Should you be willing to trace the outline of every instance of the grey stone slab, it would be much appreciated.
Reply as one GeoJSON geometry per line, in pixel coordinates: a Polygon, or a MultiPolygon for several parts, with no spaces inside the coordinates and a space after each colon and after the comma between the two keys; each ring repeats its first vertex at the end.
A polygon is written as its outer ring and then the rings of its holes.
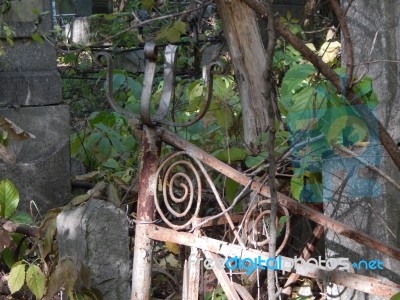
{"type": "Polygon", "coordinates": [[[57,237],[60,260],[64,257],[72,257],[79,267],[82,263],[89,270],[91,287],[99,290],[103,294],[103,299],[112,300],[130,299],[130,282],[131,266],[129,246],[128,224],[126,216],[123,211],[119,209],[112,203],[101,200],[94,199],[89,201],[84,205],[68,211],[63,211],[57,218],[57,237]]]}
{"type": "MultiPolygon", "coordinates": [[[[51,12],[51,1],[49,0],[42,1],[34,0],[20,0],[16,1],[10,1],[11,7],[9,11],[6,14],[2,15],[2,20],[15,31],[15,37],[31,37],[32,33],[35,32],[41,34],[46,34],[52,29],[51,12]],[[41,14],[39,13],[50,12],[46,14],[41,14]]],[[[0,29],[0,38],[5,36],[4,32],[0,29]]]]}
{"type": "Polygon", "coordinates": [[[31,40],[16,40],[14,46],[5,46],[5,54],[0,56],[0,72],[9,71],[39,71],[56,70],[56,53],[53,45],[46,42],[42,44],[31,40]]]}
{"type": "Polygon", "coordinates": [[[53,71],[35,72],[28,72],[24,71],[20,72],[0,72],[0,107],[10,107],[42,105],[59,104],[62,100],[60,77],[58,71],[54,70],[53,71]]]}
{"type": "Polygon", "coordinates": [[[28,107],[17,109],[0,109],[0,116],[6,117],[20,127],[36,136],[36,138],[23,141],[12,141],[8,147],[14,154],[16,158],[16,163],[6,163],[0,160],[0,178],[8,178],[14,182],[20,193],[20,208],[24,210],[29,210],[30,201],[34,201],[42,213],[46,212],[49,209],[63,205],[69,201],[70,187],[70,166],[69,143],[69,109],[67,105],[55,105],[57,106],[33,107],[28,107]]]}
{"type": "MultiPolygon", "coordinates": [[[[396,1],[373,1],[362,0],[352,2],[346,15],[353,46],[354,58],[355,72],[359,72],[356,77],[366,74],[372,78],[373,87],[379,99],[379,104],[377,108],[377,116],[396,142],[400,141],[400,92],[399,65],[391,62],[373,63],[367,66],[361,64],[370,61],[398,60],[400,45],[400,28],[398,18],[400,7],[396,1]]],[[[399,217],[400,213],[399,198],[399,192],[392,184],[378,176],[377,181],[380,185],[379,190],[370,189],[370,196],[349,197],[349,190],[345,190],[333,201],[325,203],[324,208],[325,214],[375,238],[381,242],[399,248],[400,240],[400,228],[399,217]]],[[[352,262],[357,262],[361,260],[380,260],[383,264],[383,270],[355,270],[355,272],[361,274],[384,280],[400,283],[400,261],[381,254],[344,237],[328,231],[326,238],[327,256],[349,257],[352,262]]],[[[381,160],[377,167],[399,183],[400,172],[388,155],[378,143],[369,143],[375,150],[367,156],[377,158],[381,160]]],[[[383,299],[380,297],[366,294],[353,290],[334,285],[328,288],[328,299],[342,300],[353,299],[361,300],[383,299]]],[[[357,189],[357,184],[378,174],[365,170],[357,174],[361,180],[355,181],[352,175],[353,185],[357,189]]],[[[336,182],[329,187],[334,190],[339,189],[340,183],[336,182]]],[[[350,1],[341,1],[343,7],[348,7],[350,1]]],[[[344,60],[343,65],[346,65],[345,50],[341,50],[344,60]]],[[[348,174],[349,165],[342,167],[348,174]]],[[[365,185],[363,191],[369,191],[365,185]]]]}

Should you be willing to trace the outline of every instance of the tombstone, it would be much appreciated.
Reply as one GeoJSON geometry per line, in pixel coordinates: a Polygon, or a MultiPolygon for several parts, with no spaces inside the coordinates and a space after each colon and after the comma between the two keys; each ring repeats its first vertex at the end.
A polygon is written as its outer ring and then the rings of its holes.
{"type": "MultiPolygon", "coordinates": [[[[332,176],[325,175],[324,180],[324,194],[328,200],[324,203],[325,214],[354,228],[370,235],[381,242],[397,247],[400,243],[400,226],[399,222],[400,208],[398,201],[399,191],[391,184],[367,168],[363,164],[351,162],[347,159],[342,158],[337,161],[333,168],[333,162],[328,162],[323,166],[326,173],[333,173],[342,177],[347,174],[351,181],[342,192],[341,197],[333,197],[330,189],[337,190],[341,183],[334,180],[332,176]]],[[[365,63],[369,60],[399,60],[399,55],[397,50],[400,46],[400,27],[397,17],[400,11],[397,1],[371,1],[361,0],[352,2],[347,17],[354,49],[355,64],[365,63]],[[377,38],[375,44],[373,40],[377,33],[377,38]],[[372,48],[371,57],[369,54],[372,48]]],[[[373,79],[373,87],[380,101],[375,112],[381,122],[386,128],[395,141],[400,141],[400,91],[397,87],[400,83],[398,63],[380,62],[361,65],[355,68],[355,73],[359,76],[364,72],[373,79]]],[[[352,263],[362,260],[380,260],[383,264],[383,270],[366,270],[355,265],[355,273],[400,283],[400,262],[350,240],[329,230],[326,235],[326,251],[327,257],[348,257],[352,263]]],[[[367,147],[358,153],[360,157],[379,168],[386,174],[397,181],[400,177],[400,173],[389,156],[374,137],[367,147]]],[[[328,287],[328,295],[330,299],[381,299],[376,297],[334,285],[328,287]]],[[[370,126],[378,126],[367,120],[363,120],[370,126]]],[[[343,7],[347,7],[348,1],[343,1],[343,7]]]]}
{"type": "Polygon", "coordinates": [[[85,204],[68,211],[63,211],[57,218],[57,237],[60,261],[63,257],[71,257],[78,267],[82,265],[89,271],[90,284],[90,288],[99,290],[102,293],[103,299],[112,300],[129,299],[130,291],[131,262],[130,257],[128,225],[128,221],[124,212],[117,208],[114,204],[102,200],[92,199],[85,204]]]}
{"type": "Polygon", "coordinates": [[[23,141],[12,141],[8,147],[14,154],[16,158],[16,163],[0,162],[0,178],[9,178],[18,188],[20,195],[20,202],[19,207],[27,211],[33,201],[42,213],[51,208],[62,205],[69,201],[70,188],[69,135],[69,106],[62,104],[60,75],[57,70],[55,49],[50,43],[33,41],[31,37],[34,32],[43,35],[48,34],[52,27],[51,14],[44,14],[39,20],[39,15],[35,11],[43,12],[51,10],[50,0],[46,1],[32,0],[10,1],[11,7],[10,11],[2,15],[2,21],[15,30],[14,45],[9,45],[5,40],[4,32],[0,32],[1,44],[4,48],[4,54],[0,55],[0,116],[7,118],[21,128],[36,136],[36,138],[23,141]]]}

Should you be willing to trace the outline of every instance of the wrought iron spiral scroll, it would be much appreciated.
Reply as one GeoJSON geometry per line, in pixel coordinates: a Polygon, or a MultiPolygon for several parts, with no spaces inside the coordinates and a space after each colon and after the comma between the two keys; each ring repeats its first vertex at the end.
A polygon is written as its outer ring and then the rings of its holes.
{"type": "MultiPolygon", "coordinates": [[[[187,228],[198,215],[200,208],[202,193],[202,185],[200,175],[193,163],[191,157],[184,152],[177,152],[164,159],[157,172],[157,188],[161,183],[163,201],[165,208],[162,205],[157,192],[155,194],[154,198],[156,208],[161,218],[167,225],[176,230],[181,230],[187,228]],[[176,218],[184,218],[191,214],[190,219],[183,224],[175,224],[168,220],[166,213],[171,214],[176,218]],[[182,211],[178,211],[171,206],[179,206],[181,205],[186,205],[182,211]],[[181,168],[191,172],[193,176],[192,179],[188,173],[178,169],[181,168]],[[188,160],[178,157],[180,156],[186,156],[190,159],[188,160]],[[182,193],[179,197],[178,193],[179,188],[182,193]],[[192,204],[195,200],[195,205],[192,204]]],[[[197,165],[199,162],[195,161],[197,165]]]]}
{"type": "MultiPolygon", "coordinates": [[[[270,239],[267,235],[265,239],[261,240],[260,241],[260,237],[265,234],[259,232],[258,228],[263,226],[264,218],[270,215],[269,205],[270,207],[271,201],[269,200],[264,200],[257,203],[257,204],[250,208],[248,213],[245,219],[244,228],[245,232],[247,235],[249,242],[256,246],[263,246],[269,243],[270,239]],[[250,224],[252,220],[253,221],[251,226],[250,224]]],[[[285,216],[285,234],[282,242],[276,251],[276,256],[282,251],[286,244],[288,240],[290,231],[290,222],[289,213],[286,207],[282,206],[279,206],[279,210],[281,215],[285,216]]],[[[277,216],[276,223],[276,227],[278,227],[279,220],[277,216]]]]}

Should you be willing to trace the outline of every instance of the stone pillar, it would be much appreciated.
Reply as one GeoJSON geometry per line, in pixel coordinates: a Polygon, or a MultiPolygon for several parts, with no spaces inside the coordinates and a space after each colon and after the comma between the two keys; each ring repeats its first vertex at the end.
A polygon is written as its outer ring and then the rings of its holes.
{"type": "MultiPolygon", "coordinates": [[[[358,76],[364,72],[373,79],[373,88],[379,99],[379,104],[376,111],[378,117],[395,141],[400,141],[400,65],[396,62],[384,62],[384,60],[400,60],[400,26],[398,20],[400,9],[398,2],[393,0],[383,1],[375,1],[359,0],[352,3],[347,15],[347,19],[350,29],[354,49],[355,65],[362,64],[354,68],[358,76]],[[376,33],[378,34],[375,45],[373,41],[376,33]],[[368,60],[376,61],[366,65],[368,60]],[[369,59],[371,48],[373,53],[369,59]]],[[[325,214],[368,234],[380,241],[396,247],[400,246],[400,228],[399,217],[400,213],[399,192],[393,185],[364,166],[346,163],[343,167],[344,172],[349,173],[349,165],[357,172],[349,176],[353,183],[341,193],[337,193],[335,199],[324,204],[325,214]],[[355,189],[364,193],[356,195],[350,193],[355,189]]],[[[383,264],[383,270],[359,270],[355,267],[356,273],[392,281],[400,284],[400,262],[388,257],[332,232],[328,231],[326,237],[327,257],[348,257],[352,263],[362,260],[380,260],[383,264]]],[[[400,177],[400,173],[386,152],[374,138],[360,157],[368,161],[384,171],[389,176],[398,181],[400,177]]],[[[363,294],[352,290],[345,290],[341,287],[333,286],[328,289],[329,299],[381,299],[370,295],[363,294]]],[[[340,182],[325,182],[324,176],[324,189],[328,183],[334,190],[339,188],[340,182]]],[[[323,193],[333,195],[328,189],[323,193]]],[[[370,120],[364,121],[372,126],[377,126],[370,124],[370,120]]],[[[342,5],[347,8],[348,2],[342,5]]]]}
{"type": "Polygon", "coordinates": [[[20,193],[20,208],[27,210],[33,200],[42,213],[50,208],[64,204],[69,200],[70,187],[69,138],[69,107],[62,103],[60,79],[56,64],[56,53],[53,45],[47,42],[40,43],[32,40],[32,33],[43,35],[49,34],[52,27],[51,13],[40,16],[35,12],[52,11],[50,0],[43,1],[35,0],[21,0],[19,1],[10,1],[11,7],[10,11],[2,15],[2,21],[15,30],[14,45],[9,45],[5,39],[4,31],[1,31],[0,36],[5,53],[0,56],[0,115],[7,118],[21,128],[33,134],[37,138],[24,141],[12,141],[8,147],[16,155],[16,162],[12,164],[0,161],[0,178],[9,178],[16,186],[20,193]]]}

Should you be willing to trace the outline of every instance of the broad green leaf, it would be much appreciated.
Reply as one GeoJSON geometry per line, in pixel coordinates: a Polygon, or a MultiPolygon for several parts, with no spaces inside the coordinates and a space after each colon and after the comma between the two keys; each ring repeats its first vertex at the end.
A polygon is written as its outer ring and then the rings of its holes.
{"type": "Polygon", "coordinates": [[[245,162],[246,166],[249,168],[253,167],[257,165],[263,161],[266,160],[267,156],[266,155],[250,156],[252,155],[248,156],[247,155],[245,162]]]}
{"type": "MultiPolygon", "coordinates": [[[[228,177],[227,176],[225,183],[225,193],[227,201],[230,204],[230,206],[238,193],[240,186],[240,184],[233,180],[228,177]]],[[[235,207],[236,212],[241,210],[240,207],[235,207]]]]}
{"type": "Polygon", "coordinates": [[[33,40],[41,44],[45,43],[44,42],[44,39],[38,34],[37,33],[33,33],[31,36],[32,40],[33,40]]]}
{"type": "Polygon", "coordinates": [[[14,252],[9,248],[5,248],[1,253],[1,257],[4,262],[7,266],[7,267],[11,269],[12,266],[15,262],[14,256],[14,252]]]}
{"type": "Polygon", "coordinates": [[[400,292],[395,294],[389,299],[392,300],[400,300],[400,292]]]}
{"type": "Polygon", "coordinates": [[[9,179],[4,179],[0,181],[0,216],[3,218],[9,218],[15,211],[19,203],[19,193],[16,188],[13,184],[9,179]]]}
{"type": "Polygon", "coordinates": [[[184,34],[186,31],[186,24],[183,22],[179,20],[175,22],[174,23],[172,27],[172,28],[176,29],[179,33],[184,34]]]}
{"type": "Polygon", "coordinates": [[[356,97],[361,97],[371,92],[372,92],[372,79],[369,77],[365,77],[353,87],[354,92],[356,93],[356,97]]]}
{"type": "Polygon", "coordinates": [[[132,79],[134,78],[128,77],[127,78],[127,84],[129,88],[132,92],[136,100],[140,99],[142,91],[143,88],[141,83],[139,81],[132,79]]]}
{"type": "Polygon", "coordinates": [[[151,11],[154,5],[154,0],[142,0],[142,5],[146,10],[151,11]]]}
{"type": "Polygon", "coordinates": [[[26,273],[26,280],[28,288],[30,289],[37,299],[41,299],[44,296],[46,278],[42,271],[41,270],[37,265],[31,264],[33,265],[30,265],[26,273]]]}
{"type": "Polygon", "coordinates": [[[219,102],[220,104],[219,109],[214,111],[215,117],[219,126],[229,129],[233,125],[234,121],[234,116],[231,108],[225,103],[221,101],[219,102]]]}
{"type": "Polygon", "coordinates": [[[179,41],[181,34],[181,32],[173,27],[169,29],[166,34],[166,39],[167,37],[168,42],[173,43],[177,43],[179,41]]]}
{"type": "Polygon", "coordinates": [[[220,149],[213,153],[214,156],[220,160],[226,163],[237,161],[244,160],[247,154],[245,149],[234,147],[233,148],[225,149],[220,149]]]}
{"type": "Polygon", "coordinates": [[[115,159],[111,158],[110,157],[107,161],[102,164],[105,167],[112,169],[120,169],[120,165],[119,164],[115,159]]]}
{"type": "Polygon", "coordinates": [[[98,152],[103,158],[107,157],[110,153],[112,149],[111,146],[111,144],[108,138],[102,138],[99,143],[98,146],[98,152]]]}
{"type": "Polygon", "coordinates": [[[87,149],[91,149],[103,136],[102,134],[98,132],[95,132],[92,134],[84,140],[84,144],[87,149]]]}
{"type": "Polygon", "coordinates": [[[99,112],[97,112],[92,114],[90,117],[89,124],[93,127],[97,124],[103,124],[106,126],[111,127],[116,124],[116,118],[114,114],[109,112],[103,111],[99,112]]]}
{"type": "Polygon", "coordinates": [[[126,76],[124,74],[120,73],[117,73],[113,74],[113,90],[115,91],[117,90],[124,84],[126,80],[126,76]]]}
{"type": "Polygon", "coordinates": [[[293,198],[300,201],[301,199],[301,193],[304,186],[304,180],[303,176],[293,176],[291,179],[290,189],[292,194],[293,198]]]}
{"type": "Polygon", "coordinates": [[[15,263],[12,267],[9,275],[8,284],[11,294],[12,294],[20,290],[24,284],[25,280],[25,276],[26,274],[25,269],[26,265],[22,261],[18,261],[20,262],[15,263]]]}
{"type": "Polygon", "coordinates": [[[21,212],[19,211],[15,213],[10,217],[10,220],[17,224],[32,224],[33,222],[31,215],[25,212],[21,212]]]}
{"type": "Polygon", "coordinates": [[[294,92],[306,84],[305,80],[312,74],[316,72],[315,68],[313,65],[309,64],[300,64],[290,69],[285,75],[282,81],[281,92],[282,96],[290,95],[294,92]]]}

